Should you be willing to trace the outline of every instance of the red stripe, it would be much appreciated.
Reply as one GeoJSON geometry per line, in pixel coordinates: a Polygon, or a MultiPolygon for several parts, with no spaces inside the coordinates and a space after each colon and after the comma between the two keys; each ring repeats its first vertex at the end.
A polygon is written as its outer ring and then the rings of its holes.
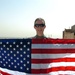
{"type": "Polygon", "coordinates": [[[75,71],[75,67],[71,66],[63,67],[65,66],[61,66],[59,67],[54,67],[46,69],[33,69],[30,71],[34,74],[38,74],[43,73],[45,74],[56,71],[75,71]]]}
{"type": "Polygon", "coordinates": [[[75,58],[58,58],[56,59],[32,59],[31,62],[35,64],[40,64],[41,63],[45,64],[48,63],[59,62],[59,63],[62,62],[75,62],[75,58]]]}
{"type": "Polygon", "coordinates": [[[32,39],[32,43],[35,44],[51,44],[49,43],[54,44],[75,44],[75,40],[73,39],[52,39],[48,38],[46,39],[32,39]]]}
{"type": "Polygon", "coordinates": [[[32,49],[32,53],[35,54],[40,54],[38,53],[45,54],[49,54],[52,53],[50,54],[54,53],[52,54],[63,53],[75,53],[75,49],[32,49]]]}
{"type": "Polygon", "coordinates": [[[10,74],[9,74],[0,70],[0,75],[12,75],[10,74]]]}

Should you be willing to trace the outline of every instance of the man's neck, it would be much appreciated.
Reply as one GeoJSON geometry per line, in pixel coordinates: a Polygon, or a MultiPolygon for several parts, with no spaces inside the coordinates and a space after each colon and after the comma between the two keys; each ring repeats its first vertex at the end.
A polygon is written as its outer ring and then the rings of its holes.
{"type": "Polygon", "coordinates": [[[37,38],[45,38],[45,36],[43,35],[39,36],[39,35],[34,36],[37,38]]]}
{"type": "Polygon", "coordinates": [[[42,33],[39,34],[40,33],[37,33],[37,37],[38,35],[40,37],[45,35],[42,33]]]}

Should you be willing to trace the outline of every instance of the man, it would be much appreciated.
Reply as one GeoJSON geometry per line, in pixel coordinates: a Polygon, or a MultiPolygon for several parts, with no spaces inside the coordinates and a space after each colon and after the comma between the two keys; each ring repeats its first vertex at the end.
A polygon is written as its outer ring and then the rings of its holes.
{"type": "Polygon", "coordinates": [[[36,31],[36,36],[32,38],[39,38],[37,39],[46,38],[44,34],[44,30],[46,27],[44,19],[40,18],[37,18],[34,23],[34,27],[36,31]]]}

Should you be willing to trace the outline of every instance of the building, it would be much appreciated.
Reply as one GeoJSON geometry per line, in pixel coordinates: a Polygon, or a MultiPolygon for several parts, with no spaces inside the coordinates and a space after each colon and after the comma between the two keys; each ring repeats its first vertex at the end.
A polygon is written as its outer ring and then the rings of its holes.
{"type": "Polygon", "coordinates": [[[63,32],[63,39],[75,39],[75,25],[74,25],[70,28],[72,29],[65,29],[63,32]]]}

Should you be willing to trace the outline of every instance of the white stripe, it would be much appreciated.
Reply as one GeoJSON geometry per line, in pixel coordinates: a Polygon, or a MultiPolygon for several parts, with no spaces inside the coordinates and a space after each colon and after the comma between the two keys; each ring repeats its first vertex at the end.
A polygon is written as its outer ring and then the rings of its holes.
{"type": "Polygon", "coordinates": [[[17,71],[7,70],[9,69],[0,68],[1,71],[6,72],[12,75],[56,75],[63,74],[61,75],[66,74],[71,75],[75,75],[75,71],[58,71],[52,72],[45,74],[32,74],[22,73],[17,71]]]}
{"type": "Polygon", "coordinates": [[[42,49],[56,49],[56,48],[58,49],[63,48],[61,49],[68,48],[66,49],[73,48],[71,49],[75,48],[75,44],[32,44],[32,49],[39,49],[37,48],[42,49]]]}
{"type": "Polygon", "coordinates": [[[14,75],[26,75],[26,73],[16,71],[10,70],[4,68],[0,68],[0,70],[9,74],[14,75]]]}
{"type": "Polygon", "coordinates": [[[31,57],[33,59],[48,59],[51,58],[49,59],[61,58],[70,57],[71,58],[75,58],[75,53],[65,53],[61,54],[32,54],[31,57]]]}
{"type": "Polygon", "coordinates": [[[48,75],[59,75],[59,74],[63,75],[67,74],[68,75],[75,75],[75,71],[59,71],[55,72],[52,72],[48,75]]]}
{"type": "Polygon", "coordinates": [[[66,67],[67,66],[71,66],[75,67],[75,62],[56,62],[54,63],[42,64],[34,64],[30,65],[32,66],[32,69],[46,69],[54,67],[58,67],[62,66],[66,67]]]}

